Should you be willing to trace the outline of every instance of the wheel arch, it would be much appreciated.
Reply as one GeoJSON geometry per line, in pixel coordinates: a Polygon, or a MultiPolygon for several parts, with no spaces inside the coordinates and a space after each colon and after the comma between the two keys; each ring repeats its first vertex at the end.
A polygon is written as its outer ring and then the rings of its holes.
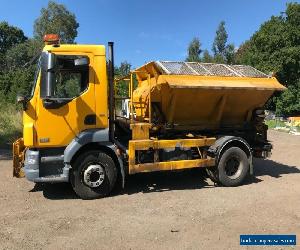
{"type": "Polygon", "coordinates": [[[224,152],[229,148],[233,147],[237,147],[243,150],[246,154],[249,160],[250,168],[250,173],[252,176],[253,172],[253,165],[252,161],[253,161],[252,151],[250,146],[246,140],[240,137],[230,136],[223,136],[216,140],[216,141],[208,150],[209,155],[215,157],[216,161],[217,162],[218,162],[224,152]]]}
{"type": "Polygon", "coordinates": [[[108,136],[108,129],[101,129],[103,130],[97,129],[98,130],[93,129],[93,130],[84,131],[77,136],[66,148],[64,152],[64,163],[71,167],[72,165],[79,155],[89,150],[93,150],[97,149],[109,155],[113,159],[115,163],[119,173],[122,179],[122,188],[125,184],[125,171],[123,163],[121,157],[117,155],[117,147],[113,143],[109,141],[108,136]]]}

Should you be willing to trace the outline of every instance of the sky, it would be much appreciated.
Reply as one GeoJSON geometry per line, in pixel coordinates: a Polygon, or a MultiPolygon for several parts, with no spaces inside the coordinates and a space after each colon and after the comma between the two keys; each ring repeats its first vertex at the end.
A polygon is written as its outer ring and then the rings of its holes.
{"type": "MultiPolygon", "coordinates": [[[[258,30],[261,24],[269,19],[273,15],[278,15],[285,10],[287,1],[283,0],[211,0],[207,1],[195,0],[154,0],[150,1],[134,0],[56,0],[56,2],[64,4],[76,17],[79,24],[77,43],[90,44],[105,44],[109,41],[115,41],[115,60],[116,64],[126,60],[135,67],[154,60],[161,60],[180,61],[185,60],[189,42],[195,37],[199,37],[203,49],[211,50],[216,30],[220,22],[224,19],[228,37],[228,42],[238,47],[241,43],[250,38],[253,33],[258,30]]],[[[33,22],[40,14],[41,8],[47,6],[48,0],[0,0],[1,5],[0,16],[0,21],[6,21],[10,24],[21,28],[27,37],[33,37],[33,22]]]]}

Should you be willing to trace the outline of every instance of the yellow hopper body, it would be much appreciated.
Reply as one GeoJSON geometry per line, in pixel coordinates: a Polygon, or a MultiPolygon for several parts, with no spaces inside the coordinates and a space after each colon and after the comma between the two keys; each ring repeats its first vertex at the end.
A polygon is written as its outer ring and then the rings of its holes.
{"type": "Polygon", "coordinates": [[[137,73],[138,85],[133,94],[133,105],[135,110],[136,116],[139,121],[145,121],[151,117],[153,122],[166,124],[171,127],[178,129],[188,130],[217,129],[221,127],[241,127],[251,119],[254,110],[262,107],[274,92],[286,89],[273,77],[269,77],[261,72],[249,66],[236,65],[232,66],[221,64],[188,63],[184,62],[163,62],[159,61],[149,63],[136,70],[137,73]],[[191,70],[202,66],[208,71],[195,70],[191,70]],[[151,116],[149,114],[149,99],[151,103],[151,116]]]}

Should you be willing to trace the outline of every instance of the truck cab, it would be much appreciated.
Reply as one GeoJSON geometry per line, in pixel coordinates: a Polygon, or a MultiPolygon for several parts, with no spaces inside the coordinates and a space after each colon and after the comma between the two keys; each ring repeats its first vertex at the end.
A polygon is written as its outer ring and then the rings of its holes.
{"type": "Polygon", "coordinates": [[[35,182],[69,182],[69,171],[71,167],[71,160],[80,155],[79,150],[84,150],[84,146],[90,147],[93,142],[98,141],[97,147],[101,148],[101,143],[104,151],[116,158],[113,144],[109,143],[108,124],[108,84],[105,45],[62,45],[56,40],[50,42],[44,48],[39,59],[35,82],[30,97],[17,97],[23,102],[23,137],[14,144],[14,176],[25,175],[28,180],[35,182]]]}

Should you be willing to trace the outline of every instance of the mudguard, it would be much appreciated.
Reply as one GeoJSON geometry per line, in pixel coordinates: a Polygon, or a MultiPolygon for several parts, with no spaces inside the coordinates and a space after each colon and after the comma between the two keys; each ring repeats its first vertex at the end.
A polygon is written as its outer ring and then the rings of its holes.
{"type": "Polygon", "coordinates": [[[71,168],[70,164],[72,159],[79,150],[90,143],[97,143],[97,144],[106,148],[112,153],[113,153],[118,161],[122,178],[122,185],[124,188],[125,182],[125,171],[122,159],[120,157],[117,153],[117,148],[115,144],[109,141],[109,129],[91,129],[83,131],[75,138],[72,141],[66,148],[64,152],[64,161],[65,167],[70,168],[71,168]]]}
{"type": "Polygon", "coordinates": [[[250,174],[253,175],[253,160],[252,151],[250,146],[247,141],[240,137],[230,136],[224,136],[219,138],[218,138],[215,143],[211,146],[209,147],[208,151],[208,155],[212,156],[210,157],[215,157],[216,161],[217,164],[219,160],[219,159],[223,152],[223,149],[227,146],[231,144],[237,144],[237,146],[240,146],[244,150],[247,155],[249,159],[250,169],[250,174]]]}

